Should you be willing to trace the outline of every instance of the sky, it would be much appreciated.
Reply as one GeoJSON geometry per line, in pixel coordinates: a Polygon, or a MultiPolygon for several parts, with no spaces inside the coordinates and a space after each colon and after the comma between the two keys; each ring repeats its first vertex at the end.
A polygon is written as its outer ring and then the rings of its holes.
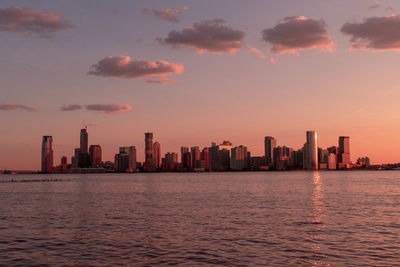
{"type": "Polygon", "coordinates": [[[71,157],[79,143],[79,130],[88,124],[89,144],[101,144],[103,151],[103,160],[111,160],[120,146],[136,145],[139,161],[144,159],[144,132],[154,132],[154,141],[160,141],[162,154],[179,151],[181,146],[210,146],[211,142],[219,143],[228,139],[235,145],[246,145],[254,157],[263,155],[264,136],[274,136],[279,144],[298,149],[304,144],[306,130],[317,130],[319,137],[319,146],[324,148],[338,144],[338,136],[350,136],[351,159],[355,161],[358,157],[369,156],[373,164],[399,162],[400,108],[398,104],[400,77],[398,73],[400,62],[400,3],[396,1],[338,0],[270,1],[266,0],[138,1],[41,1],[12,1],[2,0],[0,6],[0,169],[23,169],[36,170],[40,169],[41,141],[43,135],[52,135],[54,142],[54,163],[58,164],[62,156],[71,157]]]}

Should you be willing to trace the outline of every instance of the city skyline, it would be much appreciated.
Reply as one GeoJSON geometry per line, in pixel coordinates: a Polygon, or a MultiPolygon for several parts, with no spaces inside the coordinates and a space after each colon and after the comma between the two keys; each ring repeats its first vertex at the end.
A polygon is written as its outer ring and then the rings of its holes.
{"type": "MultiPolygon", "coordinates": [[[[180,145],[206,147],[213,141],[229,140],[235,144],[244,144],[256,155],[263,155],[264,149],[263,139],[266,134],[277,137],[280,144],[296,147],[303,142],[303,131],[316,128],[320,137],[318,141],[323,148],[335,143],[340,135],[351,136],[352,155],[367,155],[377,164],[399,162],[397,152],[400,148],[397,140],[400,130],[394,123],[400,115],[396,100],[400,95],[397,85],[400,81],[396,72],[398,52],[396,41],[400,36],[394,31],[387,40],[372,30],[364,40],[354,29],[381,27],[386,21],[395,30],[399,22],[400,3],[393,1],[368,1],[356,0],[349,2],[307,0],[302,3],[290,1],[255,1],[247,4],[242,1],[197,2],[193,1],[97,1],[95,7],[88,3],[40,1],[4,1],[0,5],[0,16],[18,15],[20,20],[0,22],[1,52],[0,60],[1,81],[0,117],[3,127],[0,142],[0,169],[40,169],[38,142],[44,135],[54,135],[54,159],[58,160],[76,147],[77,139],[74,129],[82,128],[84,124],[97,133],[92,135],[93,144],[102,144],[104,159],[113,159],[115,148],[134,143],[138,151],[143,151],[143,131],[156,132],[163,151],[179,152],[180,145]],[[226,29],[231,38],[227,45],[223,42],[200,44],[192,40],[179,43],[176,36],[187,37],[185,29],[199,37],[226,29]],[[307,26],[295,40],[304,42],[292,48],[275,40],[287,40],[292,28],[303,24],[315,26],[320,34],[318,43],[309,43],[307,26]],[[114,64],[124,64],[136,71],[140,64],[153,68],[154,72],[145,74],[118,69],[111,74],[105,70],[114,64]],[[29,18],[36,18],[34,27],[29,27],[29,18]],[[270,32],[288,29],[276,37],[270,32]],[[50,24],[40,23],[50,17],[50,24]],[[389,42],[382,44],[380,37],[389,42]]],[[[138,152],[138,160],[143,161],[143,154],[138,152]]]]}

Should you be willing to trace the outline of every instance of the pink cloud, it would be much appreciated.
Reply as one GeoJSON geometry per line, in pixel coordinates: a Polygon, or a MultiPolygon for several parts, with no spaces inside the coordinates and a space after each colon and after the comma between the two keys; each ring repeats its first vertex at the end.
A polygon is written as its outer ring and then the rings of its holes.
{"type": "Polygon", "coordinates": [[[24,105],[20,104],[16,104],[8,103],[7,102],[3,104],[0,104],[0,110],[9,111],[11,111],[19,109],[24,110],[28,112],[32,112],[37,111],[37,110],[31,107],[24,105]]]}
{"type": "Polygon", "coordinates": [[[400,15],[393,15],[389,16],[368,18],[361,22],[357,23],[346,23],[341,27],[341,32],[351,37],[350,50],[363,50],[367,49],[380,50],[395,50],[400,51],[400,15]]]}
{"type": "Polygon", "coordinates": [[[307,18],[303,16],[298,17],[287,17],[281,21],[275,26],[273,28],[265,29],[262,33],[262,37],[264,41],[272,45],[271,52],[279,54],[290,53],[297,53],[302,50],[312,49],[316,49],[328,51],[334,51],[334,43],[326,30],[326,23],[322,20],[316,20],[307,18]]]}
{"type": "Polygon", "coordinates": [[[197,53],[201,54],[207,52],[220,54],[224,52],[234,54],[243,46],[243,40],[245,33],[242,31],[233,29],[229,26],[224,25],[225,21],[220,19],[216,19],[209,21],[195,22],[191,27],[185,28],[181,31],[170,31],[166,39],[158,38],[160,43],[168,45],[174,48],[178,48],[186,46],[194,49],[197,53]]]}
{"type": "Polygon", "coordinates": [[[108,77],[124,78],[129,79],[142,77],[143,78],[153,77],[157,77],[164,80],[168,75],[175,74],[181,74],[184,70],[184,66],[182,65],[161,60],[157,61],[139,60],[133,60],[128,56],[109,56],[99,61],[97,64],[92,66],[91,70],[87,73],[90,75],[95,75],[99,76],[108,77]]]}
{"type": "Polygon", "coordinates": [[[130,105],[126,104],[91,104],[89,105],[85,105],[85,107],[87,110],[98,111],[103,112],[107,114],[113,114],[127,111],[132,109],[132,107],[130,105]]]}
{"type": "Polygon", "coordinates": [[[167,21],[177,23],[175,22],[179,22],[178,14],[179,15],[184,11],[188,10],[188,7],[184,6],[186,7],[181,8],[169,9],[161,10],[157,9],[141,8],[141,10],[143,13],[152,14],[160,19],[167,21]]]}
{"type": "Polygon", "coordinates": [[[47,13],[36,10],[30,7],[16,7],[12,6],[5,8],[0,8],[0,31],[12,32],[16,32],[28,34],[34,34],[38,35],[42,37],[48,37],[53,33],[57,31],[75,27],[66,21],[64,17],[57,13],[47,13]]]}
{"type": "Polygon", "coordinates": [[[275,64],[277,63],[276,59],[271,57],[272,58],[269,58],[270,63],[275,64]]]}
{"type": "Polygon", "coordinates": [[[265,54],[258,49],[254,47],[249,47],[250,52],[251,52],[257,55],[259,58],[264,59],[266,58],[265,54]]]}

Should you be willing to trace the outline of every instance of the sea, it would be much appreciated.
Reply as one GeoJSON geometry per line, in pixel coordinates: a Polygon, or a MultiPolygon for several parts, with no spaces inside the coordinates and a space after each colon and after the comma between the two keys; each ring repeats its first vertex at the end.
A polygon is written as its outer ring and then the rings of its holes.
{"type": "Polygon", "coordinates": [[[294,171],[290,172],[232,172],[210,173],[145,173],[123,174],[0,175],[0,266],[164,266],[168,265],[189,266],[400,266],[400,171],[294,171]]]}

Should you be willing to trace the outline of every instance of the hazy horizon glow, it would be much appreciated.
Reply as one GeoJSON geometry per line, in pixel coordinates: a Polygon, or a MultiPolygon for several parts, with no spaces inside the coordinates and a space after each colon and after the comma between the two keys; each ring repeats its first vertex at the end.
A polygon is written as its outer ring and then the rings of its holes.
{"type": "Polygon", "coordinates": [[[97,1],[95,6],[90,2],[17,1],[5,0],[0,3],[0,120],[2,124],[0,137],[0,169],[40,169],[41,136],[52,135],[54,142],[54,163],[58,164],[62,156],[67,156],[69,161],[79,143],[79,131],[86,123],[89,134],[89,143],[102,145],[103,160],[111,160],[120,146],[136,145],[139,162],[144,159],[144,132],[154,132],[154,140],[160,142],[162,155],[168,152],[180,152],[180,146],[210,146],[211,142],[229,140],[235,145],[246,145],[254,156],[262,156],[264,136],[274,136],[279,144],[298,149],[305,143],[305,130],[316,130],[319,136],[319,146],[324,148],[338,144],[338,136],[350,136],[351,159],[355,161],[358,157],[369,156],[373,164],[400,161],[398,156],[400,128],[395,122],[400,119],[400,111],[398,107],[400,77],[397,72],[400,55],[400,3],[396,1],[372,1],[356,0],[349,2],[308,0],[300,2],[256,0],[250,3],[238,0],[170,1],[97,1]]]}

